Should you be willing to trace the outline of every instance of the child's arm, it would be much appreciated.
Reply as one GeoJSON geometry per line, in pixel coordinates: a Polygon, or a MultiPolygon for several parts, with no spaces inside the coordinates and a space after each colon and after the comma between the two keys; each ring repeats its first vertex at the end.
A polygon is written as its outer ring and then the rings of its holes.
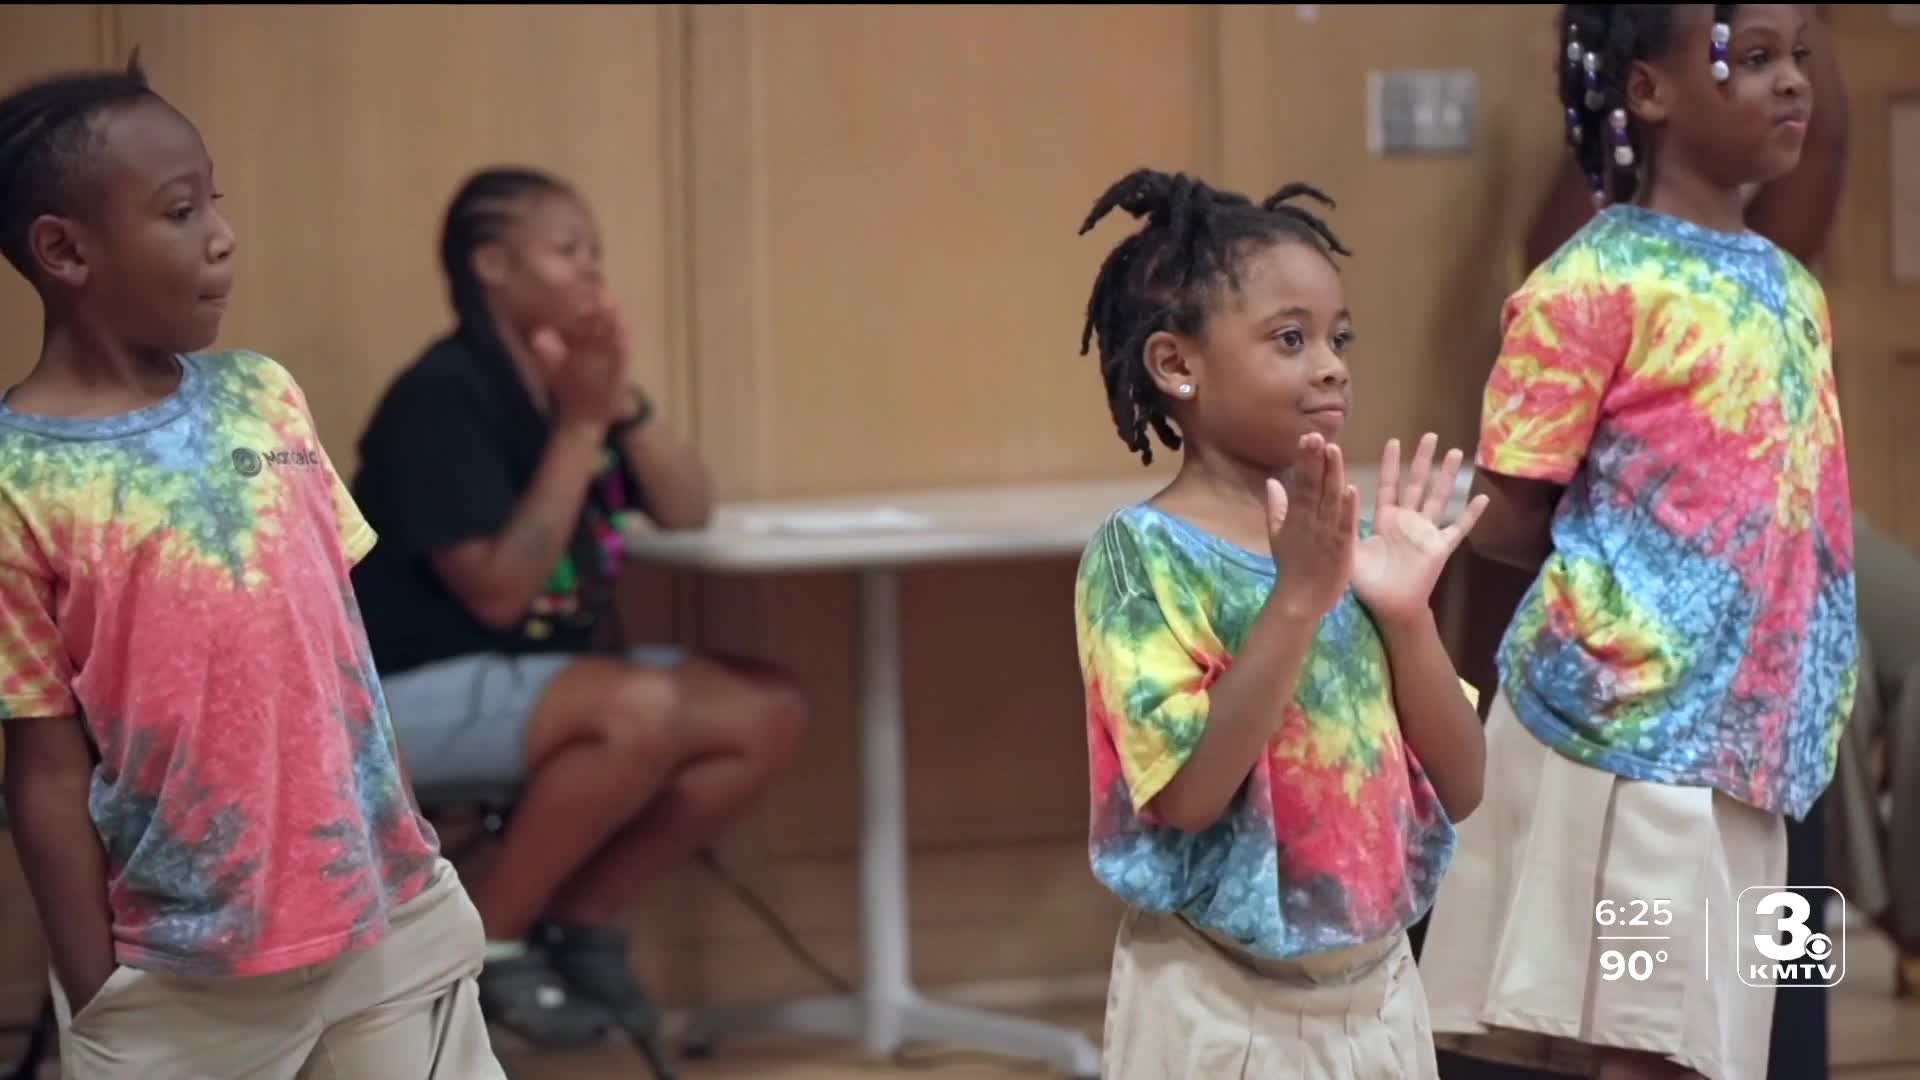
{"type": "Polygon", "coordinates": [[[1436,475],[1431,469],[1437,436],[1423,436],[1402,485],[1399,440],[1388,440],[1379,471],[1372,533],[1357,547],[1353,581],[1354,594],[1367,606],[1382,637],[1392,678],[1394,703],[1407,743],[1424,767],[1449,818],[1460,822],[1479,805],[1484,781],[1485,750],[1480,722],[1441,640],[1431,607],[1431,592],[1448,560],[1472,531],[1488,505],[1484,498],[1473,497],[1455,520],[1442,525],[1463,458],[1458,449],[1447,453],[1436,475]]]}
{"type": "Polygon", "coordinates": [[[1462,822],[1479,806],[1483,792],[1486,757],[1482,726],[1474,702],[1468,698],[1442,640],[1430,609],[1410,619],[1379,623],[1392,676],[1394,704],[1406,742],[1425,771],[1451,822],[1462,822]]]}
{"type": "Polygon", "coordinates": [[[75,1013],[103,986],[115,967],[105,853],[88,807],[95,755],[71,690],[74,669],[56,615],[56,576],[26,519],[16,515],[10,492],[0,493],[0,740],[3,744],[5,801],[13,840],[49,947],[52,964],[75,1013]]]}
{"type": "Polygon", "coordinates": [[[1103,529],[1082,569],[1075,606],[1090,707],[1118,758],[1129,800],[1147,816],[1184,832],[1201,832],[1217,823],[1287,715],[1299,677],[1325,614],[1343,597],[1351,571],[1357,500],[1346,479],[1338,449],[1315,434],[1303,439],[1291,498],[1277,483],[1268,482],[1268,533],[1277,564],[1289,568],[1269,594],[1238,650],[1231,657],[1200,614],[1188,581],[1163,578],[1171,558],[1145,549],[1125,528],[1103,529]]]}
{"type": "Polygon", "coordinates": [[[1638,311],[1634,293],[1601,268],[1592,250],[1574,246],[1548,268],[1537,271],[1503,308],[1503,344],[1484,389],[1473,495],[1487,499],[1487,512],[1469,542],[1482,557],[1535,571],[1552,551],[1550,525],[1561,497],[1584,460],[1600,421],[1608,389],[1627,358],[1638,311]]]}
{"type": "Polygon", "coordinates": [[[1120,783],[1123,797],[1143,819],[1189,833],[1204,832],[1218,820],[1284,719],[1321,620],[1315,608],[1275,589],[1230,663],[1224,646],[1188,600],[1187,581],[1150,581],[1151,574],[1171,561],[1145,549],[1151,542],[1118,526],[1096,538],[1076,589],[1076,620],[1088,705],[1096,797],[1120,783]]]}
{"type": "Polygon", "coordinates": [[[43,718],[10,718],[0,722],[4,737],[5,799],[17,850],[49,947],[52,964],[76,1014],[110,977],[115,965],[104,850],[89,815],[88,803],[93,764],[90,746],[77,716],[43,718]]]}
{"type": "Polygon", "coordinates": [[[1552,550],[1551,519],[1565,487],[1552,482],[1514,477],[1483,468],[1474,475],[1473,495],[1487,498],[1487,510],[1469,542],[1475,552],[1486,558],[1530,571],[1538,570],[1552,550]]]}
{"type": "Polygon", "coordinates": [[[1184,832],[1202,832],[1217,822],[1280,726],[1295,695],[1298,679],[1324,614],[1274,590],[1228,671],[1212,686],[1207,720],[1194,750],[1147,806],[1155,817],[1184,832]]]}
{"type": "Polygon", "coordinates": [[[1268,534],[1276,565],[1285,568],[1229,668],[1211,688],[1207,722],[1192,753],[1151,804],[1157,815],[1185,831],[1200,831],[1216,823],[1284,720],[1322,620],[1346,592],[1352,574],[1357,523],[1357,494],[1347,482],[1341,450],[1312,434],[1302,440],[1294,470],[1295,488],[1292,499],[1277,481],[1268,481],[1268,534]]]}

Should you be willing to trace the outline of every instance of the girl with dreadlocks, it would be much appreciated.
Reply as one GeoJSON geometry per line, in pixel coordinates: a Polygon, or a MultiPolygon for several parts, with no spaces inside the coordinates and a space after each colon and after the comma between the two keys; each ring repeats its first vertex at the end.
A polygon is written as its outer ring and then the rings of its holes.
{"type": "MultiPolygon", "coordinates": [[[[1742,224],[1747,193],[1796,167],[1812,108],[1803,12],[1794,5],[1567,5],[1562,19],[1562,91],[1570,140],[1604,209],[1535,272],[1505,307],[1505,345],[1487,386],[1477,481],[1492,500],[1475,547],[1538,573],[1501,645],[1501,689],[1490,710],[1486,746],[1497,781],[1488,808],[1462,830],[1459,862],[1441,891],[1424,959],[1442,1044],[1490,1058],[1618,1077],[1763,1078],[1774,989],[1751,932],[1731,930],[1786,879],[1785,816],[1802,817],[1829,781],[1855,685],[1855,588],[1847,469],[1831,361],[1829,312],[1819,284],[1796,259],[1742,224]]],[[[1778,928],[1819,960],[1806,902],[1790,893],[1778,928]]]]}
{"type": "Polygon", "coordinates": [[[1260,204],[1185,177],[1140,170],[1117,183],[1096,202],[1083,233],[1116,206],[1147,222],[1109,255],[1094,285],[1082,349],[1097,334],[1104,382],[1123,442],[1150,461],[1149,431],[1184,456],[1177,478],[1152,500],[1116,511],[1097,532],[1081,562],[1075,600],[1092,776],[1091,864],[1096,877],[1128,905],[1115,947],[1106,1029],[1107,1076],[1163,1079],[1282,1075],[1339,1080],[1399,1080],[1437,1075],[1425,1004],[1404,930],[1424,913],[1453,848],[1453,828],[1480,800],[1484,751],[1474,704],[1443,648],[1428,601],[1437,576],[1485,506],[1482,498],[1445,523],[1461,453],[1434,462],[1435,436],[1423,438],[1403,478],[1397,441],[1387,443],[1371,522],[1364,526],[1337,439],[1352,401],[1348,362],[1355,331],[1332,255],[1348,253],[1320,218],[1292,201],[1319,191],[1292,184],[1260,204]]]}

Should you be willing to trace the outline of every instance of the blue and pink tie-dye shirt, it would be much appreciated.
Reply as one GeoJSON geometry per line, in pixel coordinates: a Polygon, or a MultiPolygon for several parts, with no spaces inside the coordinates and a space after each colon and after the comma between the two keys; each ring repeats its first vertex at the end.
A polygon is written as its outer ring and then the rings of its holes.
{"type": "Polygon", "coordinates": [[[1567,485],[1552,522],[1553,550],[1507,631],[1500,658],[1504,688],[1520,720],[1542,740],[1567,755],[1631,779],[1710,787],[1762,809],[1802,817],[1829,782],[1855,690],[1855,586],[1848,472],[1832,364],[1830,314],[1819,282],[1795,260],[1759,235],[1720,233],[1634,206],[1603,211],[1533,275],[1505,306],[1503,349],[1485,390],[1478,466],[1506,475],[1567,485]]]}
{"type": "Polygon", "coordinates": [[[347,573],[375,541],[318,443],[301,393],[284,369],[258,354],[187,356],[178,391],[155,406],[103,420],[24,415],[0,404],[0,725],[79,714],[100,753],[88,807],[105,852],[117,960],[128,967],[200,975],[259,975],[315,964],[382,938],[393,909],[426,887],[437,863],[437,839],[413,810],[347,573]]]}
{"type": "Polygon", "coordinates": [[[1323,620],[1291,701],[1277,703],[1279,727],[1218,823],[1192,834],[1156,821],[1149,806],[1191,756],[1208,723],[1211,687],[1229,668],[1274,588],[1277,570],[1272,558],[1227,542],[1148,504],[1117,511],[1100,529],[1083,556],[1076,589],[1077,638],[1084,681],[1091,780],[1090,859],[1095,876],[1123,901],[1142,910],[1178,914],[1267,958],[1289,959],[1384,939],[1423,916],[1454,851],[1455,834],[1426,775],[1401,737],[1386,649],[1369,614],[1350,591],[1323,620]]]}

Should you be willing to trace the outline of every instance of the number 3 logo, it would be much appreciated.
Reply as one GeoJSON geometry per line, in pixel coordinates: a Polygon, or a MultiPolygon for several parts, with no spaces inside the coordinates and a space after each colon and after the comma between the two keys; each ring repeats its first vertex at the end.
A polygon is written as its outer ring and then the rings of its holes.
{"type": "Polygon", "coordinates": [[[1778,920],[1777,929],[1786,931],[1790,939],[1784,944],[1777,943],[1773,934],[1753,934],[1756,948],[1770,960],[1781,961],[1798,960],[1807,954],[1809,942],[1816,936],[1806,924],[1811,915],[1810,903],[1796,892],[1778,891],[1767,894],[1758,901],[1754,910],[1757,915],[1764,916],[1783,910],[1787,913],[1778,920]]]}

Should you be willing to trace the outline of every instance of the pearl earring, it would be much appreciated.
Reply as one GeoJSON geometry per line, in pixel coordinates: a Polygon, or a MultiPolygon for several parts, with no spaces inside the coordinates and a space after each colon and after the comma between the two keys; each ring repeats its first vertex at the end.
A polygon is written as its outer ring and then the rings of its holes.
{"type": "Polygon", "coordinates": [[[1191,384],[1187,383],[1181,383],[1178,388],[1178,393],[1183,397],[1191,394],[1193,389],[1191,384]]]}

